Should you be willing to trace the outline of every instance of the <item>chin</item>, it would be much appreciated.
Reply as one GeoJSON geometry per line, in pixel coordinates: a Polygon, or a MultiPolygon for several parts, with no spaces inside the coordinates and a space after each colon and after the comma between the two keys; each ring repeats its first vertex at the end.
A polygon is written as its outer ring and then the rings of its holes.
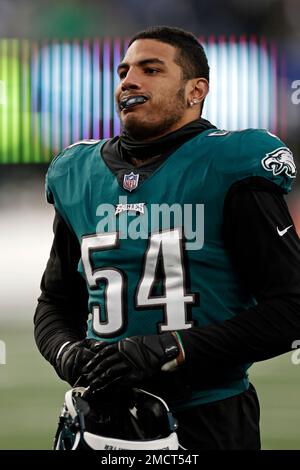
{"type": "Polygon", "coordinates": [[[126,119],[122,120],[122,126],[124,131],[131,137],[137,140],[140,140],[153,137],[160,134],[161,128],[159,124],[143,122],[136,116],[126,116],[126,119]]]}

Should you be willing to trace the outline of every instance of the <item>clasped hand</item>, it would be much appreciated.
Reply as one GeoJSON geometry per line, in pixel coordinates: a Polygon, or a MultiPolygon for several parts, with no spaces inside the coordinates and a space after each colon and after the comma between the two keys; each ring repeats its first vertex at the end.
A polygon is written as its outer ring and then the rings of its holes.
{"type": "Polygon", "coordinates": [[[178,343],[172,333],[167,332],[160,335],[139,336],[135,336],[123,339],[115,343],[100,342],[92,344],[91,351],[96,355],[83,367],[82,371],[89,386],[95,390],[102,389],[117,381],[127,385],[135,385],[158,374],[164,365],[170,364],[170,369],[176,367],[176,358],[178,357],[180,350],[178,343]]]}

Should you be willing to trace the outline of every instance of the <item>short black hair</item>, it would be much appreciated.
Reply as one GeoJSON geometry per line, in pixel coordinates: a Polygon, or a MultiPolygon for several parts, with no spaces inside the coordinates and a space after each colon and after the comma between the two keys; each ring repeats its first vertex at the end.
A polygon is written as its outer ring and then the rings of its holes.
{"type": "Polygon", "coordinates": [[[142,39],[154,39],[171,45],[179,51],[175,56],[175,61],[182,69],[183,79],[186,80],[199,77],[206,78],[209,82],[209,68],[207,58],[203,47],[193,34],[182,29],[174,27],[162,26],[155,26],[139,32],[130,39],[128,47],[137,40],[142,39]]]}

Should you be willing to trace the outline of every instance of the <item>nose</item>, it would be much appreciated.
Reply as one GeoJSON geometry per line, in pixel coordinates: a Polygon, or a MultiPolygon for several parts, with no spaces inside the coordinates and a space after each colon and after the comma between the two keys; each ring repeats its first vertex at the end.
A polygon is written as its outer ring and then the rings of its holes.
{"type": "Polygon", "coordinates": [[[129,69],[127,72],[125,77],[123,78],[121,86],[122,91],[125,91],[131,89],[137,89],[141,88],[140,80],[139,79],[139,75],[137,71],[133,69],[129,69]]]}

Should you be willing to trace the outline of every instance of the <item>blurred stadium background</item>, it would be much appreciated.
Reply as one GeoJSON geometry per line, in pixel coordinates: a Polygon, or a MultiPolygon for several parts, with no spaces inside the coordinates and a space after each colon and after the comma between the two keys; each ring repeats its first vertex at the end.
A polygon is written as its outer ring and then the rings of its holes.
{"type": "MultiPolygon", "coordinates": [[[[66,385],[62,383],[36,349],[33,337],[32,319],[39,291],[39,283],[51,246],[52,208],[46,204],[44,197],[44,179],[48,162],[59,149],[78,139],[107,137],[120,131],[114,109],[112,92],[116,81],[114,67],[122,55],[128,37],[144,27],[157,24],[178,26],[191,31],[204,41],[211,67],[211,95],[205,106],[204,116],[223,128],[264,127],[276,133],[288,143],[299,163],[300,94],[295,87],[300,79],[299,44],[300,5],[297,0],[237,0],[201,2],[197,0],[153,0],[145,5],[137,0],[76,0],[68,1],[0,0],[0,260],[0,339],[6,345],[6,364],[0,364],[0,449],[50,449],[66,385]]],[[[260,395],[263,449],[300,449],[298,396],[300,391],[300,369],[291,363],[291,353],[253,366],[250,376],[260,395]]],[[[300,234],[300,186],[297,180],[288,203],[300,234]]]]}

